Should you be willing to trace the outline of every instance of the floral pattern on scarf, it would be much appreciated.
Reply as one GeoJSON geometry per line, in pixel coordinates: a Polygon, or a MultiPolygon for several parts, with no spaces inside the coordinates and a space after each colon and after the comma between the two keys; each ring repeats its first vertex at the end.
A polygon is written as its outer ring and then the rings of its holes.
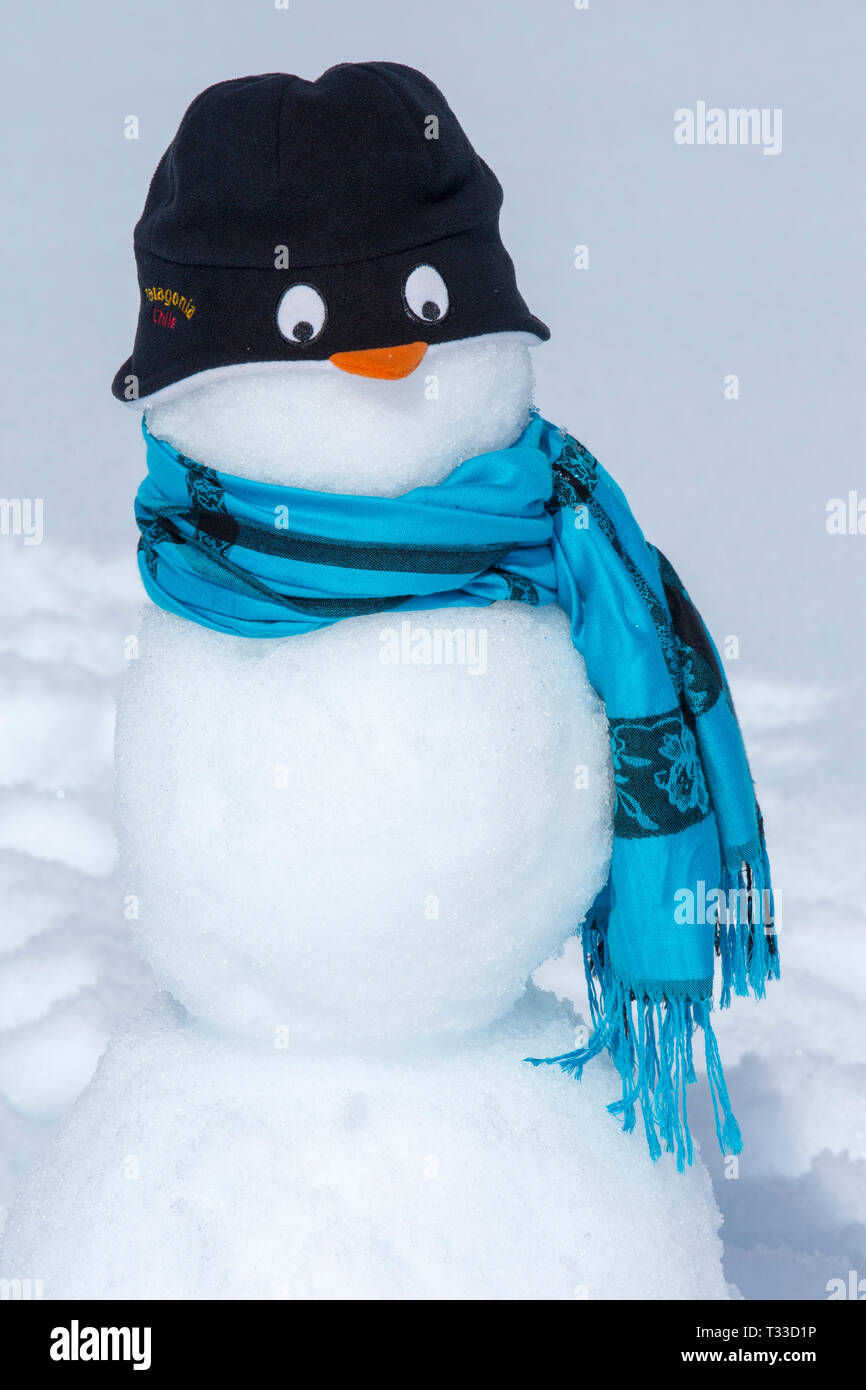
{"type": "Polygon", "coordinates": [[[674,833],[705,818],[710,812],[710,800],[694,734],[684,721],[682,712],[678,709],[654,718],[611,720],[610,728],[616,795],[615,834],[630,838],[674,833]]]}

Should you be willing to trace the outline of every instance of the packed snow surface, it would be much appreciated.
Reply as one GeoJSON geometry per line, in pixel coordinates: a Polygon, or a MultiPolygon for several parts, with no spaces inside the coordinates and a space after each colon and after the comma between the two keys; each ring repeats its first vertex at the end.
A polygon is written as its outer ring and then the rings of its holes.
{"type": "Polygon", "coordinates": [[[149,431],[197,461],[229,474],[320,491],[375,496],[395,496],[417,486],[437,484],[463,460],[511,443],[528,424],[534,382],[528,347],[501,334],[432,346],[412,374],[392,382],[348,374],[328,362],[243,366],[227,376],[192,378],[153,398],[145,413],[149,431]]]}
{"type": "Polygon", "coordinates": [[[356,1040],[450,1034],[485,1026],[512,1006],[531,972],[567,940],[606,878],[611,839],[612,783],[606,722],[560,610],[505,604],[412,615],[411,631],[476,636],[475,663],[383,663],[383,633],[400,628],[399,616],[356,619],[300,638],[254,642],[213,633],[151,608],[144,621],[139,654],[123,683],[118,724],[118,810],[125,892],[139,901],[136,940],[160,980],[196,1017],[268,1037],[278,1025],[303,1038],[356,1040]]]}
{"type": "Polygon", "coordinates": [[[571,1044],[573,1031],[548,994],[535,990],[511,1022],[470,1046],[382,1050],[382,1055],[227,1039],[204,1026],[157,1013],[111,1044],[95,1078],[10,1220],[1,1274],[44,1279],[44,1297],[470,1299],[726,1298],[717,1212],[705,1169],[680,1176],[670,1158],[654,1169],[641,1146],[620,1131],[604,1108],[615,1081],[603,1065],[579,1088],[559,1070],[519,1064],[529,1050],[557,1051],[571,1044]]]}

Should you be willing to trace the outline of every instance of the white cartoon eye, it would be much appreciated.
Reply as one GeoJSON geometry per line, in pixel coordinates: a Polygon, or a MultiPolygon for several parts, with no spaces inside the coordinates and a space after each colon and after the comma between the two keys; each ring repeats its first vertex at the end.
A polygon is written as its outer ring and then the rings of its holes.
{"type": "Polygon", "coordinates": [[[439,272],[428,263],[416,267],[409,275],[405,283],[403,294],[405,307],[414,318],[431,323],[439,322],[446,316],[449,306],[448,290],[439,272]]]}
{"type": "Polygon", "coordinates": [[[321,295],[311,285],[297,284],[288,289],[282,297],[277,312],[277,326],[283,337],[293,344],[306,346],[314,341],[322,332],[326,319],[326,305],[321,295]]]}

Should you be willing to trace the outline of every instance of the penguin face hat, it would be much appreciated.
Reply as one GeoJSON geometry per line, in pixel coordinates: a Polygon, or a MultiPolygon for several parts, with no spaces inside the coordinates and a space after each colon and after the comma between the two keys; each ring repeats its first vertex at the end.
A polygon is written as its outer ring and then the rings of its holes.
{"type": "Polygon", "coordinates": [[[513,265],[499,237],[500,183],[469,142],[438,88],[422,74],[398,63],[338,64],[313,82],[286,74],[268,74],[218,83],[195,98],[155,172],[134,238],[142,302],[133,352],[114,378],[113,394],[127,402],[163,396],[249,366],[278,363],[305,363],[374,378],[398,379],[414,371],[430,346],[501,333],[531,343],[546,340],[550,331],[530,312],[517,289],[513,265]]]}

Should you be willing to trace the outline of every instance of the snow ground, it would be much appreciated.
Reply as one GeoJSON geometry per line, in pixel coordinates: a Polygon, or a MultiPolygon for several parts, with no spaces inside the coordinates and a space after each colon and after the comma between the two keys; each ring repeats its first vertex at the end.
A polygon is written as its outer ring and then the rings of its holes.
{"type": "Polygon", "coordinates": [[[116,1020],[146,998],[152,988],[146,968],[137,961],[124,927],[123,904],[114,874],[114,842],[111,813],[115,687],[124,663],[124,637],[137,631],[138,579],[128,559],[113,565],[47,546],[24,549],[7,545],[0,552],[0,899],[4,905],[0,933],[0,1218],[4,1218],[23,1171],[50,1138],[63,1115],[90,1078],[116,1020]]]}
{"type": "MultiPolygon", "coordinates": [[[[0,550],[0,883],[4,911],[0,933],[0,1220],[5,1215],[23,1176],[89,1078],[117,1021],[149,1000],[154,986],[130,946],[120,885],[114,876],[111,795],[113,701],[141,600],[131,555],[107,562],[46,544],[37,548],[0,550]]],[[[741,1000],[717,1021],[730,1087],[747,1145],[736,1172],[717,1154],[708,1102],[695,1093],[691,1110],[723,1215],[727,1278],[747,1298],[822,1299],[828,1279],[866,1268],[866,1043],[860,1018],[866,993],[864,814],[840,764],[824,782],[821,750],[833,747],[841,703],[830,689],[736,676],[732,679],[763,807],[782,910],[783,977],[763,1003],[741,1000]]],[[[539,982],[581,1002],[582,988],[572,949],[536,974],[539,982]]]]}

